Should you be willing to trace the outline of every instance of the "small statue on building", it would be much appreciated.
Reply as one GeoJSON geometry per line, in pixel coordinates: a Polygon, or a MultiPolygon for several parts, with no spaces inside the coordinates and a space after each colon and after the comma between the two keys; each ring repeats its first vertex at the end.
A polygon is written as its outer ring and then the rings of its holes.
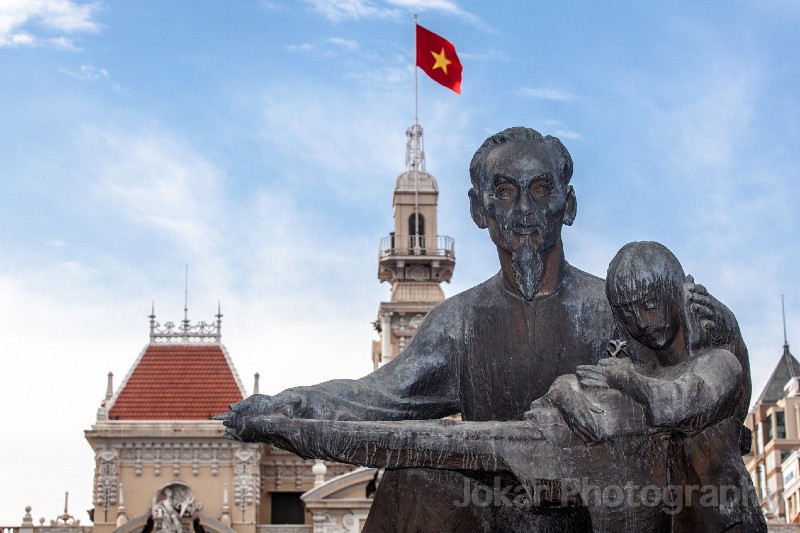
{"type": "Polygon", "coordinates": [[[153,496],[150,513],[150,517],[153,522],[153,529],[158,533],[190,533],[195,529],[193,524],[203,507],[202,503],[198,502],[188,485],[180,482],[175,482],[158,490],[153,496]]]}

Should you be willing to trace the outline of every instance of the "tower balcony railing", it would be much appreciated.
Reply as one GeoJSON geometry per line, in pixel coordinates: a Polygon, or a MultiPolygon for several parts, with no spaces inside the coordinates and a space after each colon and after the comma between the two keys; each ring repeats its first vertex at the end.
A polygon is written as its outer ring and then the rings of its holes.
{"type": "Polygon", "coordinates": [[[431,237],[423,235],[411,235],[405,236],[392,234],[381,239],[379,253],[379,260],[391,256],[429,256],[450,258],[455,260],[454,241],[452,237],[439,235],[435,237],[431,237]]]}

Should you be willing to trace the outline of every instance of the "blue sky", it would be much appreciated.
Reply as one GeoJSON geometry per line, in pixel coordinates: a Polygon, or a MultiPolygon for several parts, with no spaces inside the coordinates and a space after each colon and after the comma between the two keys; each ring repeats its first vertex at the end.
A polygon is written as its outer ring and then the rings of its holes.
{"type": "Polygon", "coordinates": [[[390,287],[377,281],[377,242],[392,229],[391,192],[394,178],[404,170],[405,129],[413,122],[413,19],[454,42],[465,70],[460,97],[419,74],[420,122],[425,129],[427,166],[440,185],[439,229],[456,240],[457,267],[446,294],[453,295],[491,276],[499,266],[488,236],[472,224],[467,209],[468,159],[486,136],[512,125],[526,125],[561,138],[573,155],[579,209],[575,224],[563,232],[569,262],[601,277],[617,249],[631,240],[658,240],[672,249],[690,273],[736,313],[750,350],[755,392],[760,390],[780,355],[782,341],[780,295],[785,293],[789,342],[800,340],[799,225],[800,68],[798,64],[800,9],[795,2],[651,3],[458,2],[454,0],[154,1],[0,0],[0,331],[4,340],[0,392],[3,407],[0,524],[19,524],[27,503],[49,520],[62,511],[64,491],[70,490],[70,510],[84,522],[91,500],[92,453],[81,432],[91,426],[111,370],[118,385],[147,340],[151,301],[160,320],[181,320],[185,264],[189,265],[189,318],[210,321],[222,300],[224,340],[249,391],[254,371],[262,374],[262,393],[338,377],[356,377],[370,371],[371,322],[390,287]]]}

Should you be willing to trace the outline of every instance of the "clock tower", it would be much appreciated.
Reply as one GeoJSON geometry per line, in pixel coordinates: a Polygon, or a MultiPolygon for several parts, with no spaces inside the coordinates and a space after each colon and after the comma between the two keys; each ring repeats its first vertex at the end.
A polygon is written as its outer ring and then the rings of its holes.
{"type": "Polygon", "coordinates": [[[416,124],[407,129],[406,170],[396,178],[393,192],[394,230],[380,241],[378,276],[381,282],[391,282],[391,294],[388,302],[381,302],[378,313],[377,327],[381,340],[373,343],[373,362],[376,369],[392,359],[403,350],[421,321],[430,310],[446,298],[440,285],[442,281],[450,281],[455,265],[454,240],[450,237],[438,234],[437,217],[438,185],[434,177],[426,171],[422,128],[416,124]]]}

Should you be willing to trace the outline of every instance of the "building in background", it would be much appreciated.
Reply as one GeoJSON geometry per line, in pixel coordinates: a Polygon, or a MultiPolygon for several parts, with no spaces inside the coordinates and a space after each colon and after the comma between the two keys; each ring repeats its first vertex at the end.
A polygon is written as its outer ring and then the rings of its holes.
{"type": "Polygon", "coordinates": [[[110,373],[106,397],[98,411],[97,420],[86,436],[95,453],[96,465],[94,480],[94,533],[122,533],[143,531],[150,523],[156,531],[166,531],[165,522],[172,520],[171,531],[177,532],[178,522],[195,529],[195,522],[205,530],[223,533],[256,533],[273,524],[312,524],[299,496],[338,473],[350,471],[352,467],[331,463],[326,467],[265,445],[233,442],[222,438],[223,425],[210,417],[226,410],[230,404],[247,396],[230,356],[221,341],[222,315],[218,313],[214,322],[191,324],[185,309],[184,320],[178,325],[157,323],[154,312],[150,317],[150,340],[115,393],[110,373]],[[176,515],[169,513],[170,508],[178,509],[176,515]]]}
{"type": "Polygon", "coordinates": [[[788,342],[784,338],[783,352],[769,380],[746,417],[745,424],[752,432],[753,439],[750,453],[744,456],[745,465],[752,478],[757,495],[772,531],[776,522],[800,523],[800,364],[790,351],[788,342]]]}
{"type": "MultiPolygon", "coordinates": [[[[181,323],[157,323],[154,309],[151,313],[149,340],[116,391],[111,372],[95,423],[84,433],[95,454],[92,519],[94,526],[83,525],[69,513],[66,501],[64,513],[49,525],[34,525],[28,507],[21,526],[9,526],[7,533],[82,533],[357,533],[363,528],[380,475],[376,470],[329,462],[307,460],[268,445],[233,442],[223,438],[223,424],[210,418],[248,396],[222,340],[222,315],[219,309],[215,321],[190,323],[186,306],[181,323]]],[[[455,263],[453,238],[437,235],[438,186],[434,177],[426,172],[422,128],[417,124],[407,130],[406,170],[396,179],[393,192],[395,230],[380,242],[378,279],[391,282],[390,301],[380,303],[378,326],[380,340],[373,343],[372,359],[376,369],[401,352],[426,314],[445,298],[440,283],[451,279],[455,263]]],[[[256,373],[253,393],[259,393],[256,373]]]]}

